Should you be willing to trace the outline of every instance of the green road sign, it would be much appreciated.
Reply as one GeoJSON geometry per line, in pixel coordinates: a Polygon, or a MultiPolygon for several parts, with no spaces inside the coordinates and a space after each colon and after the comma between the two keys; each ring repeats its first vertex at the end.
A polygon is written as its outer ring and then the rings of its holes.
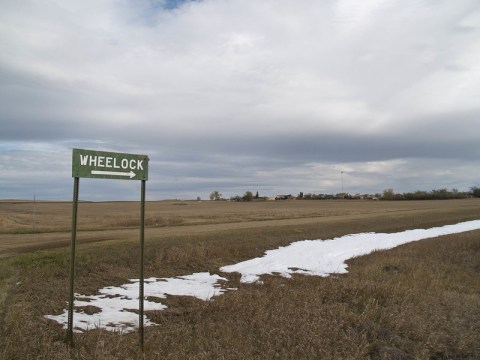
{"type": "Polygon", "coordinates": [[[141,193],[140,238],[141,251],[140,252],[140,275],[139,298],[139,323],[140,345],[143,352],[144,344],[144,239],[145,215],[145,186],[148,179],[148,156],[142,155],[118,153],[79,149],[73,149],[72,158],[72,176],[74,179],[72,225],[71,256],[70,265],[70,282],[69,301],[68,324],[67,337],[69,345],[73,347],[73,314],[75,297],[74,292],[75,257],[77,224],[77,212],[79,192],[79,181],[80,177],[87,178],[117,179],[132,180],[141,180],[141,193]]]}
{"type": "Polygon", "coordinates": [[[148,163],[149,159],[147,155],[128,154],[79,149],[73,149],[72,160],[72,177],[112,179],[135,180],[148,180],[148,163]]]}

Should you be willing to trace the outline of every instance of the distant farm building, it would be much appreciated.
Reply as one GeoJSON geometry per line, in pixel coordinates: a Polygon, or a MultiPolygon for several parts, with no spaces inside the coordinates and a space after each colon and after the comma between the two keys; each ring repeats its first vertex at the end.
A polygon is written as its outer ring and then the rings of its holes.
{"type": "Polygon", "coordinates": [[[277,195],[275,196],[275,200],[293,200],[296,198],[290,194],[288,195],[277,195]]]}

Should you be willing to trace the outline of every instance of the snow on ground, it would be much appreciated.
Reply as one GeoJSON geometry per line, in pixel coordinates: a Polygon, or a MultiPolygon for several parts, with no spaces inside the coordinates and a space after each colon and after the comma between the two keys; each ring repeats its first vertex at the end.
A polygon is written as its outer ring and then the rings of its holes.
{"type": "Polygon", "coordinates": [[[222,267],[220,271],[229,273],[234,272],[242,273],[241,282],[250,283],[258,281],[260,275],[278,273],[282,276],[289,277],[294,273],[310,275],[325,276],[332,273],[345,273],[347,268],[345,261],[354,257],[368,254],[376,250],[386,250],[406,243],[434,237],[473,230],[480,228],[480,221],[470,221],[463,223],[428,229],[407,230],[402,232],[389,234],[385,233],[364,233],[347,235],[327,241],[319,240],[308,240],[295,242],[286,247],[267,251],[263,257],[253,259],[236,264],[222,267]]]}
{"type": "MultiPolygon", "coordinates": [[[[139,310],[139,279],[133,279],[130,283],[115,287],[111,286],[100,289],[98,295],[85,295],[75,294],[75,298],[74,329],[78,332],[85,330],[98,328],[125,333],[133,331],[138,327],[139,315],[133,311],[139,310]],[[90,315],[91,311],[85,312],[81,307],[94,306],[98,312],[90,315]]],[[[221,288],[219,281],[226,281],[227,279],[208,273],[195,273],[191,275],[172,278],[148,278],[144,280],[144,292],[145,298],[155,297],[159,299],[166,298],[166,295],[192,296],[205,301],[219,295],[228,290],[221,288]]],[[[68,324],[68,308],[61,315],[47,315],[46,318],[54,320],[63,325],[66,330],[68,324]]],[[[166,306],[158,302],[144,300],[144,310],[164,310],[166,306]]],[[[144,326],[156,325],[144,315],[144,326]]]]}
{"type": "MultiPolygon", "coordinates": [[[[226,273],[237,272],[242,275],[241,282],[248,283],[259,282],[260,276],[266,274],[277,274],[290,278],[293,273],[309,275],[326,276],[332,273],[347,273],[347,260],[353,257],[366,255],[376,250],[386,250],[406,243],[434,237],[480,229],[480,220],[427,229],[409,230],[397,233],[364,233],[347,235],[329,240],[307,240],[295,242],[285,247],[267,251],[264,256],[232,265],[221,267],[220,271],[226,273]]],[[[139,280],[137,279],[118,287],[106,287],[99,290],[99,295],[88,296],[75,294],[74,331],[81,332],[89,329],[100,328],[111,331],[126,332],[134,331],[138,326],[139,316],[136,312],[139,307],[139,280]],[[87,306],[95,308],[95,313],[83,311],[87,306]]],[[[145,278],[144,290],[145,298],[164,298],[168,295],[192,296],[202,300],[208,300],[229,290],[233,290],[220,285],[228,279],[209,273],[195,273],[190,275],[173,278],[145,278]]],[[[67,329],[68,309],[61,314],[44,316],[61,324],[67,329]]],[[[167,307],[159,302],[144,300],[144,310],[162,310],[167,307]]],[[[157,325],[144,316],[144,326],[157,325]]]]}

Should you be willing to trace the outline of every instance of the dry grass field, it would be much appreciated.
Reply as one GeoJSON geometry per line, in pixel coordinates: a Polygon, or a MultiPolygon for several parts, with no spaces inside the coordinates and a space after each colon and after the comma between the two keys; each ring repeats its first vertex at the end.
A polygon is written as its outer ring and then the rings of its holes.
{"type": "MultiPolygon", "coordinates": [[[[350,260],[348,274],[325,277],[295,276],[291,279],[269,276],[262,277],[263,284],[241,284],[237,274],[223,274],[237,289],[209,302],[171,295],[165,301],[169,308],[148,314],[159,326],[146,328],[144,353],[139,352],[137,333],[119,335],[98,329],[75,335],[75,348],[69,349],[65,342],[66,334],[60,325],[44,318],[45,314],[58,314],[64,309],[68,293],[69,251],[71,203],[36,202],[36,232],[32,232],[33,204],[28,202],[0,202],[0,359],[7,359],[380,359],[480,359],[480,232],[476,231],[424,240],[350,260]]],[[[219,274],[219,267],[262,255],[267,250],[305,239],[327,239],[351,233],[366,232],[392,232],[416,228],[426,228],[480,218],[480,201],[476,199],[409,202],[336,201],[293,201],[246,203],[211,202],[147,202],[145,277],[168,277],[206,271],[219,274]]],[[[132,202],[115,203],[80,203],[79,208],[79,241],[75,292],[93,295],[100,287],[123,284],[128,279],[138,277],[138,235],[139,204],[132,202]]]]}
{"type": "MultiPolygon", "coordinates": [[[[435,224],[441,225],[444,218],[454,221],[470,213],[474,216],[478,213],[479,203],[475,198],[466,200],[385,202],[381,201],[267,201],[258,202],[164,201],[146,202],[146,216],[147,238],[154,239],[171,236],[226,230],[268,227],[295,226],[372,218],[378,218],[380,222],[387,222],[390,217],[408,217],[412,220],[408,227],[414,228],[424,213],[437,214],[438,220],[435,224]]],[[[36,202],[35,207],[32,201],[0,201],[0,255],[65,246],[69,244],[71,236],[72,206],[70,202],[36,202]]],[[[140,219],[140,207],[138,202],[80,202],[78,210],[78,239],[79,243],[123,239],[137,239],[140,219]]],[[[397,229],[392,223],[392,229],[397,229]]]]}

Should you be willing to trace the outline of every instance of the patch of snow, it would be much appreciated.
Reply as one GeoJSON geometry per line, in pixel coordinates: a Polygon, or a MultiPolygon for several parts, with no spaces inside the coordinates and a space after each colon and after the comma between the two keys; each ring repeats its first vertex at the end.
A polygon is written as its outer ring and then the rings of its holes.
{"type": "MultiPolygon", "coordinates": [[[[139,316],[136,312],[139,308],[139,279],[133,279],[131,283],[125,284],[118,287],[107,286],[99,290],[99,294],[90,296],[75,294],[76,300],[74,304],[76,309],[74,315],[74,328],[77,333],[90,329],[101,328],[106,330],[124,333],[133,331],[138,328],[139,316]],[[99,313],[86,314],[81,307],[92,306],[100,309],[99,313]]],[[[206,301],[227,291],[220,287],[219,281],[226,281],[227,279],[208,273],[195,273],[190,275],[173,278],[146,278],[144,284],[144,298],[154,297],[159,298],[166,298],[166,295],[191,296],[206,301]]],[[[65,330],[68,325],[68,308],[61,315],[48,315],[45,317],[64,325],[65,330]]],[[[144,311],[162,310],[167,307],[160,303],[144,300],[144,311]]],[[[144,326],[157,325],[144,316],[144,326]]]]}
{"type": "MultiPolygon", "coordinates": [[[[307,240],[295,242],[285,247],[267,251],[264,256],[235,264],[221,267],[220,271],[228,273],[237,272],[241,274],[241,283],[261,283],[260,276],[266,274],[277,274],[289,278],[293,274],[324,276],[334,273],[347,273],[346,261],[351,258],[368,254],[376,250],[385,250],[407,243],[424,239],[480,229],[480,220],[426,229],[409,230],[397,233],[364,233],[347,235],[329,240],[307,240]]],[[[89,296],[75,294],[74,330],[78,332],[96,328],[119,332],[130,332],[138,328],[139,316],[136,312],[139,308],[139,279],[134,279],[129,283],[116,287],[108,286],[99,290],[99,295],[89,296]],[[81,309],[88,306],[99,311],[90,315],[81,309]]],[[[160,299],[166,298],[167,295],[192,296],[205,301],[236,288],[222,287],[219,282],[228,280],[215,274],[205,272],[171,278],[145,278],[144,287],[145,299],[153,297],[160,299]]],[[[61,314],[44,316],[68,327],[68,309],[61,314]]],[[[163,310],[166,306],[158,302],[144,300],[144,311],[163,310]]],[[[144,326],[157,325],[144,316],[144,326]]]]}
{"type": "Polygon", "coordinates": [[[376,250],[384,250],[418,240],[456,233],[480,229],[480,220],[427,229],[409,230],[397,233],[364,233],[347,235],[329,240],[307,240],[295,242],[285,247],[267,251],[264,256],[220,268],[221,271],[226,273],[237,272],[241,274],[241,283],[251,283],[259,281],[260,275],[277,273],[288,278],[294,273],[307,275],[326,276],[333,273],[347,273],[346,261],[351,258],[368,254],[376,250]]]}

